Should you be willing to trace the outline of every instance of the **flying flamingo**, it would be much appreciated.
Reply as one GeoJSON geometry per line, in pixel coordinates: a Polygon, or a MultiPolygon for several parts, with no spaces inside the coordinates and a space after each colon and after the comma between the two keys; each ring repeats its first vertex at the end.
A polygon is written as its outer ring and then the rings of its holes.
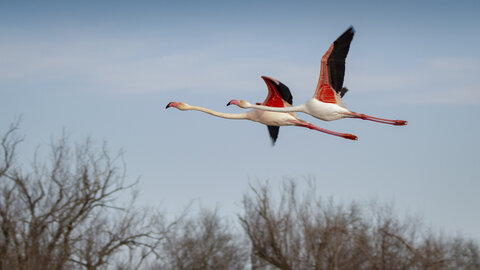
{"type": "MultiPolygon", "coordinates": [[[[217,112],[206,108],[196,106],[192,106],[182,102],[171,102],[165,107],[167,108],[174,107],[180,110],[195,110],[207,113],[218,117],[230,119],[245,119],[261,123],[267,125],[272,144],[275,144],[278,136],[280,126],[297,126],[311,129],[352,140],[357,140],[357,136],[350,134],[340,133],[321,128],[300,119],[296,117],[294,113],[285,113],[271,112],[259,110],[251,110],[245,113],[239,113],[237,114],[217,112]]],[[[268,88],[268,95],[263,103],[258,103],[266,106],[281,107],[287,107],[291,106],[293,98],[288,87],[275,79],[264,76],[261,76],[268,88]]],[[[228,102],[227,106],[231,104],[228,102]]]]}
{"type": "Polygon", "coordinates": [[[268,111],[277,112],[301,112],[309,114],[319,119],[327,121],[336,120],[344,118],[356,118],[373,121],[381,123],[401,126],[407,124],[407,121],[401,120],[392,120],[380,118],[354,112],[347,109],[341,99],[349,89],[343,87],[344,76],[345,72],[345,60],[349,50],[350,44],[354,35],[355,30],[351,26],[338,38],[331,45],[327,51],[322,57],[320,75],[316,90],[313,97],[303,104],[292,107],[274,108],[265,104],[260,104],[253,105],[246,101],[242,100],[233,100],[229,102],[242,108],[251,108],[268,111]]]}

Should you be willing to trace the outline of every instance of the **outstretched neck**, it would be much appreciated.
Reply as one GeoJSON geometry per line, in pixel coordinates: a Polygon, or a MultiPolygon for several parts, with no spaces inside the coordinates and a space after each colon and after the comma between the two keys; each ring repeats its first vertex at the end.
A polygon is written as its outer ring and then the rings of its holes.
{"type": "Polygon", "coordinates": [[[206,108],[195,106],[190,106],[187,108],[184,109],[187,110],[194,110],[199,111],[215,116],[228,119],[248,119],[247,114],[248,113],[240,113],[236,114],[228,113],[223,113],[219,112],[206,108]]]}
{"type": "Polygon", "coordinates": [[[305,112],[304,104],[298,105],[299,106],[287,107],[272,107],[261,105],[251,104],[247,107],[250,108],[266,111],[279,112],[305,112]]]}

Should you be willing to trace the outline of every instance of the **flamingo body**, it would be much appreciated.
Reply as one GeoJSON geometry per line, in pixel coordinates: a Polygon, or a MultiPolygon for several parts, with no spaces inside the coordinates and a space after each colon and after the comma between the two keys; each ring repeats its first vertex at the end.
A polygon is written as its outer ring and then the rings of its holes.
{"type": "Polygon", "coordinates": [[[217,112],[203,107],[193,106],[183,102],[170,102],[166,108],[174,107],[178,109],[183,111],[190,110],[195,110],[204,112],[221,118],[232,119],[239,119],[248,120],[271,126],[289,126],[296,125],[291,121],[296,121],[300,120],[292,114],[288,113],[282,113],[266,111],[258,110],[254,109],[243,113],[234,114],[217,112]]]}
{"type": "MultiPolygon", "coordinates": [[[[267,125],[270,136],[273,144],[276,142],[278,135],[280,126],[297,126],[311,129],[352,140],[357,140],[356,135],[335,132],[321,128],[300,119],[293,113],[275,112],[254,109],[246,112],[237,114],[217,112],[210,109],[191,105],[181,102],[171,102],[165,107],[167,108],[174,107],[180,110],[196,110],[218,117],[229,119],[243,119],[252,121],[267,125]]],[[[290,107],[293,100],[293,98],[288,88],[280,82],[272,78],[261,76],[268,88],[268,93],[266,99],[260,104],[266,106],[272,106],[278,108],[290,107]]],[[[227,106],[233,104],[238,105],[233,99],[227,106]]]]}
{"type": "Polygon", "coordinates": [[[397,125],[406,125],[408,121],[400,120],[394,120],[379,118],[354,112],[347,109],[343,103],[342,98],[348,89],[343,86],[345,70],[345,61],[355,32],[352,26],[333,42],[327,51],[322,57],[320,74],[317,86],[313,97],[303,104],[298,106],[281,108],[277,107],[270,107],[263,105],[255,105],[243,100],[235,100],[236,104],[242,108],[252,108],[262,110],[277,112],[301,112],[309,114],[319,119],[326,121],[330,121],[345,118],[357,118],[386,124],[397,125]]]}
{"type": "Polygon", "coordinates": [[[335,103],[323,102],[315,98],[310,98],[304,105],[305,109],[305,113],[307,113],[320,119],[326,121],[338,120],[343,118],[350,117],[347,113],[351,111],[335,103]]]}
{"type": "Polygon", "coordinates": [[[263,111],[254,109],[247,112],[247,116],[246,119],[260,123],[270,126],[291,126],[295,124],[291,121],[295,121],[300,120],[293,115],[289,113],[280,113],[267,111],[263,111]]]}

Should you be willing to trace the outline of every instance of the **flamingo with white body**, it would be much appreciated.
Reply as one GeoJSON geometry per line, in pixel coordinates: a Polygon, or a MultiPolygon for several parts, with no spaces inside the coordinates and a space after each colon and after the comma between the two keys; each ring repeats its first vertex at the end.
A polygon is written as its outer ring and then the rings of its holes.
{"type": "MultiPolygon", "coordinates": [[[[272,112],[254,109],[244,113],[236,113],[238,114],[216,112],[210,109],[196,106],[192,106],[182,102],[171,102],[165,107],[167,108],[174,107],[180,110],[195,110],[210,114],[219,117],[229,119],[245,119],[261,123],[267,125],[270,136],[273,144],[276,142],[278,135],[280,126],[296,126],[308,128],[336,136],[352,140],[358,140],[355,135],[336,132],[321,128],[300,119],[296,117],[294,113],[272,112]]],[[[261,105],[276,107],[287,107],[291,106],[293,98],[287,86],[272,78],[262,76],[268,88],[268,94],[265,100],[261,105]]],[[[228,103],[227,106],[231,104],[232,103],[228,103]]]]}
{"type": "Polygon", "coordinates": [[[401,120],[394,120],[379,118],[351,111],[346,108],[341,99],[349,89],[343,87],[345,68],[345,62],[355,30],[351,27],[333,42],[322,58],[320,75],[316,90],[313,97],[303,104],[292,107],[275,108],[264,104],[260,105],[256,104],[255,105],[243,100],[232,100],[229,104],[234,104],[242,108],[250,108],[274,112],[301,112],[309,114],[319,119],[327,121],[336,120],[344,118],[357,118],[381,123],[401,126],[407,124],[407,121],[401,120]]]}

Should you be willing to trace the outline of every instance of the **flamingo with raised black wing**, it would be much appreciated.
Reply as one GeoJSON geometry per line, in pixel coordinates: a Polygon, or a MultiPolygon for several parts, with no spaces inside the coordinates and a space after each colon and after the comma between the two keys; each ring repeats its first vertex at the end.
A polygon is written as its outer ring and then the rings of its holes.
{"type": "Polygon", "coordinates": [[[282,108],[269,106],[265,104],[252,104],[243,100],[232,100],[229,104],[234,104],[242,108],[250,108],[275,112],[303,112],[325,121],[337,120],[344,118],[357,118],[387,124],[402,126],[407,124],[407,121],[401,120],[394,120],[379,118],[354,112],[347,109],[341,99],[348,90],[343,86],[345,70],[345,60],[347,55],[355,32],[352,26],[334,41],[321,59],[321,66],[320,75],[316,90],[313,97],[303,104],[292,107],[284,107],[282,108]]]}
{"type": "MultiPolygon", "coordinates": [[[[321,128],[300,119],[296,117],[294,113],[285,113],[271,112],[260,110],[251,110],[247,112],[234,114],[217,112],[210,109],[196,106],[192,106],[182,102],[171,102],[165,107],[167,108],[174,107],[180,110],[195,110],[210,114],[219,117],[229,119],[245,119],[261,123],[267,125],[272,144],[275,144],[278,136],[280,126],[296,126],[308,128],[336,136],[352,140],[357,140],[356,135],[336,132],[321,128]]],[[[272,78],[261,76],[268,88],[268,94],[264,102],[259,104],[267,106],[278,107],[288,107],[292,105],[293,98],[287,86],[272,78]]],[[[231,104],[232,103],[228,103],[227,106],[231,104]]]]}

